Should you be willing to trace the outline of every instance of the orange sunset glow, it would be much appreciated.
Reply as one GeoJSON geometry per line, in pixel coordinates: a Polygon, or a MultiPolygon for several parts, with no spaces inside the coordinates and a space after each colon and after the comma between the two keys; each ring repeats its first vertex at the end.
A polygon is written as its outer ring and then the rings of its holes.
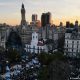
{"type": "Polygon", "coordinates": [[[21,5],[23,1],[25,7],[26,13],[26,21],[30,22],[31,20],[31,18],[32,14],[36,13],[38,15],[38,19],[41,20],[41,14],[45,12],[51,12],[52,16],[53,25],[54,24],[59,25],[60,21],[61,23],[62,21],[65,26],[66,21],[69,21],[73,23],[76,21],[74,20],[78,20],[80,24],[80,0],[75,1],[77,0],[29,0],[27,1],[28,0],[24,0],[18,1],[20,0],[13,0],[15,1],[7,0],[8,1],[2,0],[4,1],[0,1],[0,11],[1,9],[0,14],[0,23],[6,23],[12,25],[19,25],[21,21],[21,14],[20,9],[21,11],[21,5]],[[45,2],[45,1],[46,1],[46,5],[45,2]]]}

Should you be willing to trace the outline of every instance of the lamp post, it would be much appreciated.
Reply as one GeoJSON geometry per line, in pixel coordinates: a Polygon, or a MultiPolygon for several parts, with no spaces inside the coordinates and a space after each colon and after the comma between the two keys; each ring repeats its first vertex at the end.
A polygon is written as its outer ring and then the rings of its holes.
{"type": "Polygon", "coordinates": [[[10,71],[8,64],[10,62],[6,61],[6,65],[7,63],[6,68],[6,72],[5,79],[7,80],[11,80],[11,76],[10,71]]]}

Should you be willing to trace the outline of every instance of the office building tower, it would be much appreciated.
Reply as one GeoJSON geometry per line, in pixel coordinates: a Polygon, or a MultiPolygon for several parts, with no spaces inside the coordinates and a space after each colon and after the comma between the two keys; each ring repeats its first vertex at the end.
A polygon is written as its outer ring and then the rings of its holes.
{"type": "Polygon", "coordinates": [[[51,13],[49,12],[47,13],[42,13],[41,20],[41,26],[43,26],[43,27],[49,24],[51,24],[51,13]]]}
{"type": "Polygon", "coordinates": [[[70,22],[68,20],[66,23],[66,28],[70,28],[70,22]]]}
{"type": "Polygon", "coordinates": [[[21,13],[21,25],[25,25],[26,23],[25,15],[25,11],[24,4],[22,2],[21,13]]]}
{"type": "Polygon", "coordinates": [[[32,14],[32,21],[37,21],[37,14],[32,14]]]}

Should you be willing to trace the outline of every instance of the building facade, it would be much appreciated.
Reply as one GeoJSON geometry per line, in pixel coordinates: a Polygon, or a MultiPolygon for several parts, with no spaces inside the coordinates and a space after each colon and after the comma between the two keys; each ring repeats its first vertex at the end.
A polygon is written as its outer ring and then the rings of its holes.
{"type": "Polygon", "coordinates": [[[79,57],[80,53],[80,33],[66,33],[65,36],[65,52],[64,50],[65,54],[66,55],[70,57],[79,57]]]}
{"type": "Polygon", "coordinates": [[[6,48],[6,44],[9,34],[11,30],[11,28],[10,27],[6,25],[7,26],[1,25],[0,28],[0,45],[1,47],[6,48]]]}
{"type": "Polygon", "coordinates": [[[25,44],[26,48],[25,47],[26,52],[33,53],[39,53],[44,52],[48,52],[48,50],[46,46],[47,45],[44,45],[43,41],[39,41],[38,38],[38,33],[34,32],[32,34],[32,39],[30,43],[29,44],[25,44]]]}
{"type": "Polygon", "coordinates": [[[32,14],[32,21],[37,21],[37,14],[32,14]]]}
{"type": "Polygon", "coordinates": [[[18,26],[18,31],[21,38],[23,44],[25,44],[29,42],[30,39],[31,41],[31,36],[32,32],[31,27],[27,24],[25,16],[25,11],[26,13],[25,9],[24,4],[22,4],[21,11],[21,23],[19,27],[18,26]]]}
{"type": "Polygon", "coordinates": [[[78,25],[78,21],[75,21],[75,24],[73,28],[68,27],[70,28],[66,28],[65,39],[65,43],[64,47],[65,49],[64,54],[70,57],[79,57],[80,53],[80,34],[78,25]]]}

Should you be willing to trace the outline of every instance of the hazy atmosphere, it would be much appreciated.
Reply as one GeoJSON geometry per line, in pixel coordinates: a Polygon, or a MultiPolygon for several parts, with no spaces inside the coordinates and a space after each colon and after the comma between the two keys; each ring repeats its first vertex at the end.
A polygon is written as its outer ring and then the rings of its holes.
{"type": "Polygon", "coordinates": [[[58,24],[59,24],[60,21],[64,22],[65,25],[65,21],[69,21],[68,20],[72,22],[75,22],[73,21],[78,20],[80,24],[80,0],[0,0],[0,23],[5,23],[3,22],[13,25],[20,24],[21,16],[20,11],[22,3],[24,3],[26,11],[26,20],[30,22],[31,20],[31,15],[34,13],[38,14],[38,18],[40,21],[41,14],[45,12],[49,12],[48,11],[52,13],[52,17],[53,23],[58,24]]]}

